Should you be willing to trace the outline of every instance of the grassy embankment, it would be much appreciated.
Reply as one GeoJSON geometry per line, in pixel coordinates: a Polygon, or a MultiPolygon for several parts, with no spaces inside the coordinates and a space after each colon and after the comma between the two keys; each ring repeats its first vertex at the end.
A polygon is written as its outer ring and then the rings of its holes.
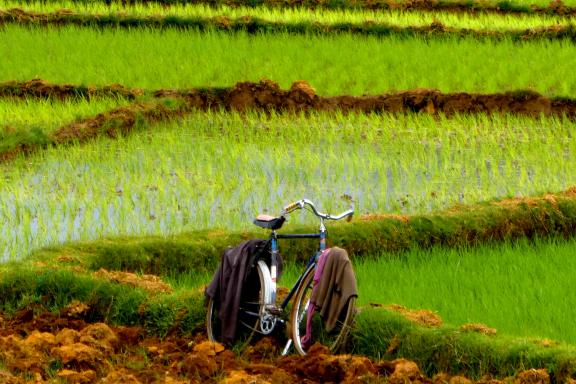
{"type": "MultiPolygon", "coordinates": [[[[558,380],[575,371],[575,349],[567,344],[538,340],[542,335],[570,341],[575,337],[568,324],[572,308],[566,300],[558,302],[569,291],[571,282],[569,257],[574,246],[574,239],[567,242],[546,240],[499,246],[496,242],[545,236],[571,236],[576,226],[576,201],[573,192],[517,201],[489,203],[425,215],[352,222],[333,226],[331,236],[334,242],[349,249],[356,264],[362,302],[399,303],[409,305],[426,302],[426,307],[439,311],[451,325],[429,328],[413,324],[391,311],[381,308],[365,308],[359,315],[353,345],[355,352],[389,359],[401,356],[415,359],[427,374],[443,371],[479,376],[487,373],[497,376],[508,375],[519,369],[542,367],[549,369],[558,380]],[[481,335],[456,329],[461,323],[484,321],[500,330],[496,335],[481,335]],[[443,247],[463,246],[486,244],[478,249],[470,251],[460,248],[450,251],[443,247]],[[461,298],[474,297],[475,303],[457,300],[461,298]],[[434,245],[439,246],[428,251],[416,250],[434,245]],[[373,274],[388,269],[375,279],[373,274]],[[484,309],[481,314],[470,307],[484,309]],[[515,321],[526,325],[515,327],[515,321]],[[509,288],[498,290],[499,284],[509,288]],[[380,284],[387,277],[387,284],[380,284]]],[[[40,305],[55,311],[77,299],[90,305],[87,320],[141,326],[154,334],[177,333],[187,335],[202,326],[203,312],[200,285],[206,282],[218,263],[218,255],[225,246],[258,234],[206,231],[161,238],[116,238],[88,243],[72,243],[62,247],[44,249],[22,263],[5,264],[1,269],[0,292],[4,298],[1,310],[8,314],[20,308],[40,305]],[[174,292],[148,291],[119,284],[93,274],[101,268],[157,274],[172,285],[174,292]]],[[[306,246],[300,242],[285,244],[285,261],[291,265],[304,255],[306,246]]]]}
{"type": "MultiPolygon", "coordinates": [[[[337,198],[345,192],[356,198],[358,214],[383,212],[400,213],[424,213],[459,204],[471,204],[491,197],[522,196],[567,188],[574,179],[574,141],[569,137],[575,123],[561,119],[475,116],[447,119],[413,115],[366,115],[331,116],[323,113],[306,116],[281,115],[272,117],[221,113],[197,113],[181,121],[163,124],[114,140],[101,138],[87,144],[53,148],[0,166],[6,182],[0,188],[3,199],[1,205],[4,259],[18,258],[39,247],[71,240],[90,239],[113,235],[170,234],[192,229],[213,228],[250,229],[253,216],[264,211],[274,214],[287,202],[302,197],[312,198],[325,210],[334,212],[345,208],[337,198]]],[[[303,222],[311,217],[297,216],[295,222],[303,222]]]]}
{"type": "MultiPolygon", "coordinates": [[[[243,0],[131,0],[123,2],[133,7],[154,8],[168,5],[172,8],[191,5],[204,4],[215,7],[228,6],[236,7],[245,6],[258,7],[265,6],[274,8],[279,7],[295,8],[300,7],[326,9],[376,9],[380,10],[399,9],[408,10],[421,9],[425,11],[445,11],[462,13],[466,12],[475,13],[508,13],[531,14],[535,13],[548,14],[574,14],[576,1],[572,0],[557,1],[539,0],[524,1],[494,0],[451,1],[447,0],[432,1],[423,3],[409,1],[385,0],[372,1],[358,0],[304,0],[296,2],[292,0],[252,0],[248,2],[243,0]]],[[[118,6],[117,2],[110,0],[103,0],[96,2],[84,0],[70,0],[66,1],[58,0],[49,3],[63,4],[68,8],[82,7],[82,8],[106,5],[113,8],[118,6]]],[[[26,4],[38,7],[38,0],[16,1],[16,5],[26,4]]],[[[10,4],[14,4],[14,0],[10,0],[10,4]]]]}
{"type": "Polygon", "coordinates": [[[211,17],[203,15],[185,16],[174,15],[164,16],[149,16],[127,15],[123,12],[103,14],[82,14],[69,11],[61,12],[35,14],[16,9],[0,11],[0,24],[14,23],[27,26],[64,25],[73,25],[85,27],[98,27],[102,28],[119,27],[131,29],[138,27],[160,29],[171,28],[203,30],[222,30],[226,32],[246,32],[251,34],[270,33],[313,34],[327,35],[346,33],[383,37],[395,36],[403,38],[418,37],[428,38],[449,37],[469,37],[501,40],[506,39],[515,41],[538,40],[553,40],[570,41],[576,39],[576,28],[566,20],[562,26],[562,20],[556,19],[552,24],[528,23],[533,27],[521,28],[524,22],[515,16],[504,21],[505,27],[501,24],[491,28],[482,27],[476,22],[464,22],[465,27],[445,25],[439,20],[432,18],[430,24],[420,24],[418,19],[410,17],[404,23],[393,15],[384,21],[365,20],[353,22],[341,19],[342,15],[334,15],[330,18],[304,17],[309,11],[293,17],[280,14],[272,17],[273,21],[259,17],[260,12],[250,12],[259,15],[234,17],[219,15],[211,17]]]}
{"type": "Polygon", "coordinates": [[[263,78],[274,79],[286,90],[296,80],[306,80],[316,88],[318,94],[325,96],[344,94],[361,95],[422,87],[439,89],[444,92],[473,92],[490,93],[529,88],[549,96],[576,96],[573,45],[557,41],[535,41],[516,43],[509,40],[495,41],[470,38],[444,38],[440,39],[359,37],[348,34],[333,36],[274,34],[258,34],[186,31],[172,30],[128,30],[69,27],[53,28],[28,28],[7,24],[0,33],[3,44],[0,48],[0,54],[7,59],[0,62],[1,80],[28,80],[36,76],[55,83],[105,85],[115,83],[148,89],[229,86],[241,80],[257,81],[263,78]],[[100,65],[103,57],[107,58],[107,66],[100,65]]]}
{"type": "MultiPolygon", "coordinates": [[[[310,30],[312,26],[304,27],[310,23],[326,26],[347,24],[361,26],[367,23],[373,25],[387,25],[400,28],[429,26],[433,23],[439,23],[449,28],[497,31],[503,32],[542,28],[550,26],[564,27],[572,24],[571,17],[551,14],[523,14],[519,15],[509,14],[498,15],[490,14],[473,15],[465,13],[433,12],[390,10],[385,12],[370,10],[332,10],[314,11],[304,8],[284,8],[252,7],[248,4],[233,7],[227,6],[213,7],[207,4],[192,4],[167,7],[158,4],[123,6],[118,3],[107,5],[100,2],[85,4],[66,2],[42,2],[27,4],[9,1],[4,3],[4,9],[19,8],[27,12],[46,13],[53,13],[66,8],[89,21],[91,15],[99,15],[99,20],[94,22],[114,24],[115,19],[120,25],[122,20],[129,20],[131,25],[146,25],[146,19],[155,20],[160,26],[163,17],[166,25],[186,27],[186,20],[206,20],[219,17],[233,20],[248,17],[268,22],[288,25],[301,25],[300,30],[310,30]]],[[[58,13],[63,23],[68,15],[58,13]]],[[[81,17],[74,17],[69,13],[70,20],[81,20],[81,17]]],[[[374,27],[373,34],[378,31],[374,27]]],[[[298,32],[298,27],[292,29],[298,32]]]]}
{"type": "MultiPolygon", "coordinates": [[[[511,245],[481,247],[467,250],[452,250],[438,249],[430,251],[413,250],[403,255],[386,260],[365,260],[355,265],[363,302],[384,303],[399,303],[409,308],[432,308],[448,325],[435,327],[412,324],[401,315],[382,308],[366,308],[359,316],[354,342],[355,351],[372,356],[390,357],[405,356],[415,360],[430,373],[445,371],[480,376],[486,373],[504,376],[509,375],[519,366],[546,368],[556,376],[552,379],[559,383],[574,372],[576,333],[567,314],[572,313],[574,304],[571,298],[572,272],[576,262],[574,255],[575,240],[567,242],[545,240],[530,244],[523,242],[511,245]],[[489,326],[470,326],[479,322],[489,326]]],[[[421,314],[422,318],[430,320],[430,315],[421,314]]]]}

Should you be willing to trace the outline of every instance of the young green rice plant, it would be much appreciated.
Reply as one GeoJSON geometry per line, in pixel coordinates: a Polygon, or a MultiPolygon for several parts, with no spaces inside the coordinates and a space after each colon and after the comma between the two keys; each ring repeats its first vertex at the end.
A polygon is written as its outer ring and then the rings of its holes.
{"type": "Polygon", "coordinates": [[[143,18],[150,16],[193,18],[205,18],[224,17],[235,19],[247,16],[254,17],[268,21],[290,24],[299,23],[317,23],[329,25],[340,23],[362,24],[367,23],[382,23],[400,27],[417,26],[428,26],[435,22],[449,27],[482,30],[521,30],[539,28],[554,25],[559,26],[572,24],[570,18],[553,15],[521,14],[520,15],[510,14],[501,15],[495,14],[485,14],[473,15],[465,13],[403,11],[395,10],[381,11],[354,9],[314,10],[303,8],[286,8],[252,7],[248,6],[232,7],[224,5],[217,7],[213,7],[207,4],[197,4],[175,5],[168,7],[157,4],[137,4],[126,6],[119,3],[115,3],[108,5],[100,2],[90,3],[80,3],[67,1],[55,2],[33,2],[24,4],[14,1],[7,1],[6,8],[21,7],[25,10],[37,12],[54,12],[62,8],[71,9],[80,14],[104,14],[112,16],[120,14],[143,18]]]}
{"type": "MultiPolygon", "coordinates": [[[[324,211],[342,210],[339,196],[345,193],[354,197],[358,214],[389,212],[394,213],[428,212],[457,204],[467,204],[498,197],[527,196],[566,189],[575,184],[575,144],[571,137],[575,122],[554,118],[533,119],[513,117],[460,116],[450,119],[416,115],[329,115],[320,113],[307,116],[206,113],[199,112],[182,121],[163,124],[150,131],[143,131],[111,141],[102,137],[87,144],[55,148],[1,166],[0,236],[4,259],[18,258],[41,246],[73,240],[97,239],[105,236],[158,234],[167,235],[189,230],[215,227],[236,230],[250,227],[254,215],[265,212],[275,215],[287,201],[307,197],[317,202],[324,211]]],[[[291,220],[296,223],[306,222],[307,215],[295,215],[291,220]]]]}
{"type": "Polygon", "coordinates": [[[50,28],[28,28],[7,24],[0,32],[0,56],[7,59],[0,61],[1,80],[27,80],[36,76],[52,82],[101,85],[115,83],[148,89],[169,88],[188,88],[210,86],[231,86],[239,81],[258,81],[265,77],[278,82],[282,88],[289,88],[293,81],[306,80],[323,96],[347,94],[373,94],[420,87],[437,88],[445,92],[479,92],[486,93],[530,89],[552,96],[576,96],[573,66],[574,49],[572,43],[556,41],[536,41],[522,42],[483,40],[471,38],[380,38],[342,34],[331,36],[308,35],[235,33],[145,29],[129,30],[68,27],[50,28]],[[102,57],[106,57],[107,66],[102,65],[102,57]]]}
{"type": "MultiPolygon", "coordinates": [[[[230,6],[238,8],[262,8],[269,7],[273,9],[281,8],[296,9],[300,8],[326,12],[333,11],[356,11],[376,8],[379,4],[381,12],[403,6],[402,2],[382,2],[377,4],[369,2],[357,1],[330,1],[326,2],[308,1],[302,2],[302,7],[295,7],[291,2],[265,1],[256,1],[248,2],[220,0],[212,1],[201,4],[195,1],[142,1],[126,3],[122,2],[74,0],[66,0],[52,1],[46,4],[36,0],[29,0],[23,1],[9,0],[4,3],[9,7],[30,7],[39,11],[47,9],[78,9],[103,12],[107,10],[123,11],[130,10],[144,14],[155,13],[181,13],[197,6],[219,8],[230,6]],[[170,6],[166,6],[169,2],[170,6]]],[[[440,9],[451,4],[470,7],[457,14],[467,15],[466,10],[496,9],[514,14],[534,14],[533,6],[544,8],[552,4],[546,0],[531,0],[529,3],[523,0],[515,1],[500,0],[474,1],[463,2],[457,1],[443,1],[431,5],[438,5],[440,9]]],[[[576,0],[563,0],[558,6],[572,7],[576,5],[576,0]]],[[[408,8],[413,11],[413,7],[408,8]]]]}
{"type": "Polygon", "coordinates": [[[0,98],[0,135],[6,135],[13,134],[17,132],[24,132],[34,129],[38,129],[47,134],[60,127],[77,119],[95,115],[99,113],[107,111],[119,106],[128,104],[128,101],[120,98],[98,98],[93,100],[79,99],[56,100],[50,99],[28,99],[0,98]]]}

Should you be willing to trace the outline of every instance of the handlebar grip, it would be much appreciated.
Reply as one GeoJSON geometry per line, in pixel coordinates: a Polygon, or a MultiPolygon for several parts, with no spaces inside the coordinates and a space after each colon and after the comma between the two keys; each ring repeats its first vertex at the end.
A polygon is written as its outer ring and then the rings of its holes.
{"type": "Polygon", "coordinates": [[[300,207],[300,202],[294,202],[284,207],[284,211],[285,213],[289,213],[295,210],[300,207]]]}

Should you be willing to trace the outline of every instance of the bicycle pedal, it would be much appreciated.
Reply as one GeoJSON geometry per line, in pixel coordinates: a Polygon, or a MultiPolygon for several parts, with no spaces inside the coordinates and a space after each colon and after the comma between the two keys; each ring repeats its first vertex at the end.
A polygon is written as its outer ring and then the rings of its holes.
{"type": "Polygon", "coordinates": [[[271,314],[272,315],[279,317],[283,316],[285,313],[283,309],[275,306],[272,306],[267,308],[267,312],[271,314]]]}

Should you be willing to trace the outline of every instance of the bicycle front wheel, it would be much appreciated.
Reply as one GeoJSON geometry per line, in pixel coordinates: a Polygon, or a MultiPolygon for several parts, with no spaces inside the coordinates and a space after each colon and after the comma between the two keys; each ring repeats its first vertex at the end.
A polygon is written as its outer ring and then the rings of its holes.
{"type": "Polygon", "coordinates": [[[334,353],[340,352],[345,345],[352,326],[354,321],[356,297],[351,297],[348,301],[339,315],[337,322],[333,329],[328,332],[325,327],[324,322],[317,311],[314,311],[311,319],[308,319],[309,315],[308,309],[312,305],[310,301],[313,289],[313,281],[315,268],[310,268],[306,273],[293,300],[294,300],[290,316],[290,325],[291,333],[295,348],[300,355],[306,355],[308,349],[313,343],[318,342],[326,346],[334,353]],[[306,329],[309,322],[311,325],[309,330],[306,329]]]}
{"type": "MultiPolygon", "coordinates": [[[[250,343],[256,332],[259,332],[261,315],[264,304],[264,297],[265,293],[263,273],[259,267],[255,267],[251,272],[243,289],[238,315],[238,319],[236,327],[235,339],[233,343],[237,347],[242,348],[250,343]]],[[[210,342],[218,342],[226,344],[222,336],[222,321],[219,315],[219,303],[210,297],[207,304],[206,323],[207,335],[210,342]]]]}

